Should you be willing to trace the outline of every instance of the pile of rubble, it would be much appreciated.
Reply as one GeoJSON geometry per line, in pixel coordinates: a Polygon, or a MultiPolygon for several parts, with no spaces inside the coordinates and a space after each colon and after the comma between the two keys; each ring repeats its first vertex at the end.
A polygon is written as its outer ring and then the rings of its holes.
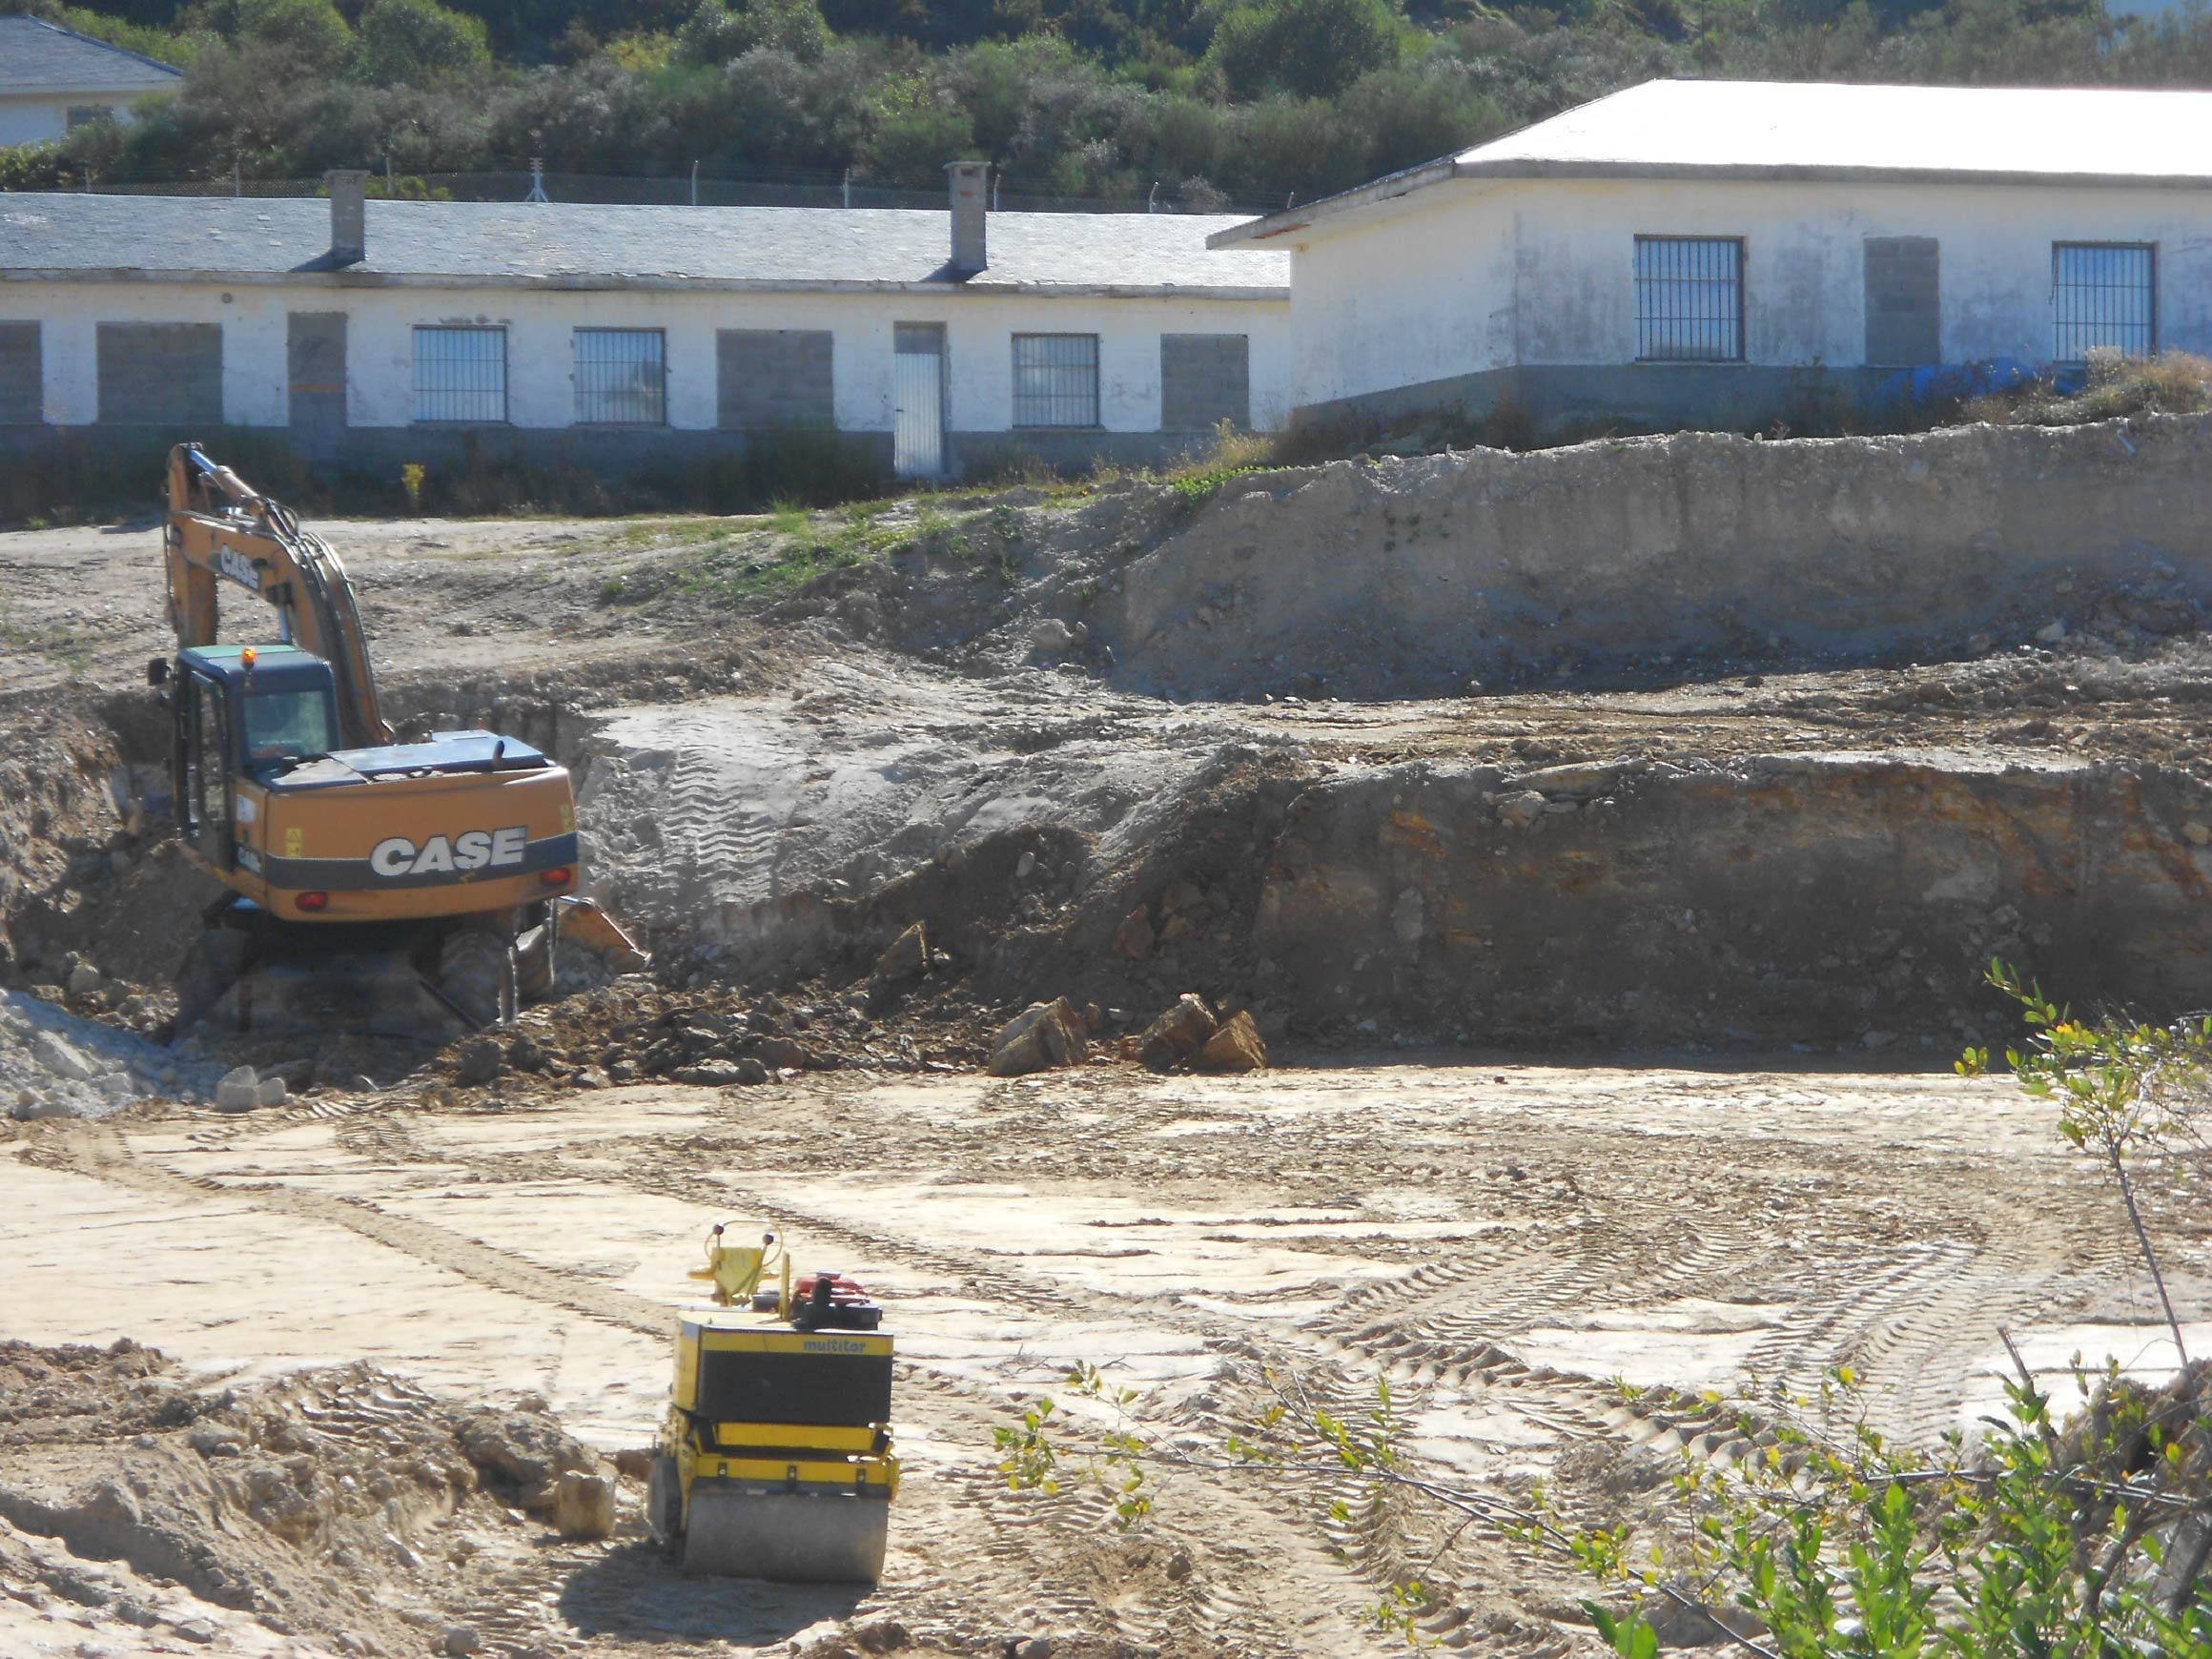
{"type": "Polygon", "coordinates": [[[19,992],[0,991],[0,1107],[18,1120],[54,1116],[101,1117],[147,1097],[210,1098],[215,1094],[224,1068],[188,1057],[126,1028],[74,1015],[51,1000],[19,992]]]}
{"type": "Polygon", "coordinates": [[[439,1067],[464,1088],[494,1083],[584,1089],[659,1080],[712,1087],[761,1084],[805,1072],[847,1070],[893,1073],[971,1069],[986,1056],[973,1013],[959,1006],[917,1010],[900,1006],[896,989],[879,982],[838,992],[817,984],[781,993],[710,985],[686,991],[666,990],[645,974],[630,974],[590,993],[526,1012],[511,1030],[466,1037],[446,1050],[439,1067]]]}

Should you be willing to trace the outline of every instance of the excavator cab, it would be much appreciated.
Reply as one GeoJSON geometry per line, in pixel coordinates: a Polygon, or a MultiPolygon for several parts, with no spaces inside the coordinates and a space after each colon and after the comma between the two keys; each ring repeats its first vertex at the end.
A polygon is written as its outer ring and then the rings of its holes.
{"type": "Polygon", "coordinates": [[[193,647],[177,655],[173,673],[163,673],[174,721],[173,783],[180,835],[219,870],[236,868],[236,778],[244,777],[263,785],[302,764],[328,755],[339,744],[334,677],[328,663],[292,645],[193,647]]]}

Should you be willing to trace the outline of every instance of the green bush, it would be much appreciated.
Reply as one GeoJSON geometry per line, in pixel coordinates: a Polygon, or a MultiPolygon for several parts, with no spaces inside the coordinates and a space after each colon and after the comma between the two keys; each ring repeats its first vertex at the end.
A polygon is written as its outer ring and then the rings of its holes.
{"type": "Polygon", "coordinates": [[[481,21],[438,5],[436,0],[369,0],[359,16],[350,72],[358,78],[376,86],[419,88],[468,82],[480,76],[490,63],[486,31],[481,21]]]}
{"type": "Polygon", "coordinates": [[[1248,0],[1226,9],[1217,25],[1205,60],[1234,96],[1249,100],[1273,92],[1323,99],[1337,93],[1363,74],[1396,60],[1404,25],[1385,0],[1248,0]]]}
{"type": "Polygon", "coordinates": [[[717,66],[759,49],[781,51],[805,64],[819,63],[831,40],[816,0],[744,0],[734,9],[718,0],[706,0],[676,33],[675,54],[680,61],[700,66],[717,66]]]}

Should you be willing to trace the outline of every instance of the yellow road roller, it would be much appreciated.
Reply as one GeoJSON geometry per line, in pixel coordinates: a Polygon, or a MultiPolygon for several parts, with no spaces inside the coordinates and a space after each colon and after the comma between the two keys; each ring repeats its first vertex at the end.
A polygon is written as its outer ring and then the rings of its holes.
{"type": "Polygon", "coordinates": [[[819,1271],[795,1278],[789,1250],[771,1232],[757,1245],[728,1243],[719,1223],[707,1239],[707,1263],[689,1276],[711,1283],[711,1303],[679,1310],[671,1403],[651,1470],[648,1502],[651,1529],[686,1572],[799,1582],[875,1582],[880,1576],[899,1472],[890,1423],[894,1339],[881,1328],[882,1308],[845,1274],[819,1271]]]}

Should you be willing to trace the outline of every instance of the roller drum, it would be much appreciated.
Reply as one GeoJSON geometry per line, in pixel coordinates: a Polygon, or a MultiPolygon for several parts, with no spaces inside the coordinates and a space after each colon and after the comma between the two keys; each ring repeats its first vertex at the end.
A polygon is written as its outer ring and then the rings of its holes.
{"type": "Polygon", "coordinates": [[[888,1542],[889,1497],[744,1487],[725,1479],[701,1479],[691,1485],[682,1564],[686,1574],[713,1574],[790,1582],[873,1583],[879,1579],[888,1542]]]}

